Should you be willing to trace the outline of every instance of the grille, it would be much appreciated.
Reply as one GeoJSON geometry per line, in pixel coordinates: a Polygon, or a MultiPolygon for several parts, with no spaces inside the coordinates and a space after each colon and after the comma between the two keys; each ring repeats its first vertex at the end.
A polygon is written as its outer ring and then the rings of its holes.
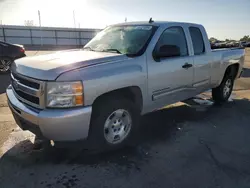
{"type": "Polygon", "coordinates": [[[12,72],[13,77],[21,83],[32,88],[39,89],[40,85],[39,83],[32,82],[29,80],[25,79],[20,76],[16,75],[18,74],[13,74],[12,72]]]}
{"type": "Polygon", "coordinates": [[[22,98],[30,102],[35,104],[40,105],[39,98],[37,97],[33,97],[35,96],[30,95],[18,90],[15,90],[16,94],[22,98]]]}
{"type": "Polygon", "coordinates": [[[43,94],[44,82],[27,77],[17,74],[15,74],[11,73],[11,83],[15,96],[22,102],[36,108],[43,108],[43,98],[44,98],[43,94]]]}

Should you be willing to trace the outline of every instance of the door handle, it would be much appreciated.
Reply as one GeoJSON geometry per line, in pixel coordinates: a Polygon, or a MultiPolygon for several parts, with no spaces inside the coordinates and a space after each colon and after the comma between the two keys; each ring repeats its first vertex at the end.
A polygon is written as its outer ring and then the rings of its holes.
{"type": "Polygon", "coordinates": [[[187,69],[192,67],[194,65],[187,63],[185,63],[182,67],[182,68],[187,69]]]}

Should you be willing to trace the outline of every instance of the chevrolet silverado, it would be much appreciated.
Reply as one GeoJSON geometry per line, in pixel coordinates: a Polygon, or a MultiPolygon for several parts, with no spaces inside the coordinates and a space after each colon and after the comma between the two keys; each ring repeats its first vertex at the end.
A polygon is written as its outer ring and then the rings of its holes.
{"type": "Polygon", "coordinates": [[[170,104],[190,98],[211,88],[213,100],[217,103],[222,103],[227,101],[231,94],[235,79],[240,78],[244,61],[244,49],[226,49],[212,50],[204,26],[197,24],[173,22],[155,22],[151,20],[150,22],[123,23],[110,26],[103,30],[81,49],[62,51],[47,55],[28,57],[17,60],[12,64],[11,71],[12,82],[6,91],[10,108],[17,123],[24,130],[28,130],[44,139],[53,140],[55,144],[68,141],[88,140],[101,148],[114,148],[129,143],[135,132],[141,115],[151,112],[170,104]]]}

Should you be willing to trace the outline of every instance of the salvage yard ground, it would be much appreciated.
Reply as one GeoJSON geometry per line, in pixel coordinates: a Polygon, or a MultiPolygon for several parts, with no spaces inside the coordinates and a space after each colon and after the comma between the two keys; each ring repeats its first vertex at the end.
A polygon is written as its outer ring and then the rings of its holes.
{"type": "MultiPolygon", "coordinates": [[[[115,187],[145,188],[149,187],[176,188],[233,188],[237,187],[242,188],[250,187],[250,112],[250,49],[246,49],[245,71],[241,79],[237,81],[230,102],[222,106],[214,106],[210,100],[210,92],[204,93],[193,100],[168,106],[164,109],[143,117],[137,139],[137,146],[100,154],[93,154],[85,150],[81,151],[72,150],[66,151],[43,150],[39,151],[32,150],[34,135],[18,129],[8,108],[5,93],[5,89],[9,83],[9,75],[0,75],[0,188],[15,188],[19,187],[38,188],[61,188],[106,187],[110,188],[115,187]]],[[[34,52],[27,52],[28,56],[44,54],[49,52],[34,52]]]]}

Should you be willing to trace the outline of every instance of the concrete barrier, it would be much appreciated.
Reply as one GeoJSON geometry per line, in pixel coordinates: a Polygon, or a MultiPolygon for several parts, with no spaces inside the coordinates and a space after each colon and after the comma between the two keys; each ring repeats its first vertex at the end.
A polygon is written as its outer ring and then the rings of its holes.
{"type": "Polygon", "coordinates": [[[18,26],[2,25],[4,26],[0,26],[0,40],[3,41],[16,44],[22,44],[22,45],[30,47],[34,46],[43,46],[47,47],[60,46],[64,47],[65,46],[82,46],[84,45],[97,34],[100,30],[101,29],[87,29],[69,28],[65,28],[43,27],[34,27],[18,26]]]}

